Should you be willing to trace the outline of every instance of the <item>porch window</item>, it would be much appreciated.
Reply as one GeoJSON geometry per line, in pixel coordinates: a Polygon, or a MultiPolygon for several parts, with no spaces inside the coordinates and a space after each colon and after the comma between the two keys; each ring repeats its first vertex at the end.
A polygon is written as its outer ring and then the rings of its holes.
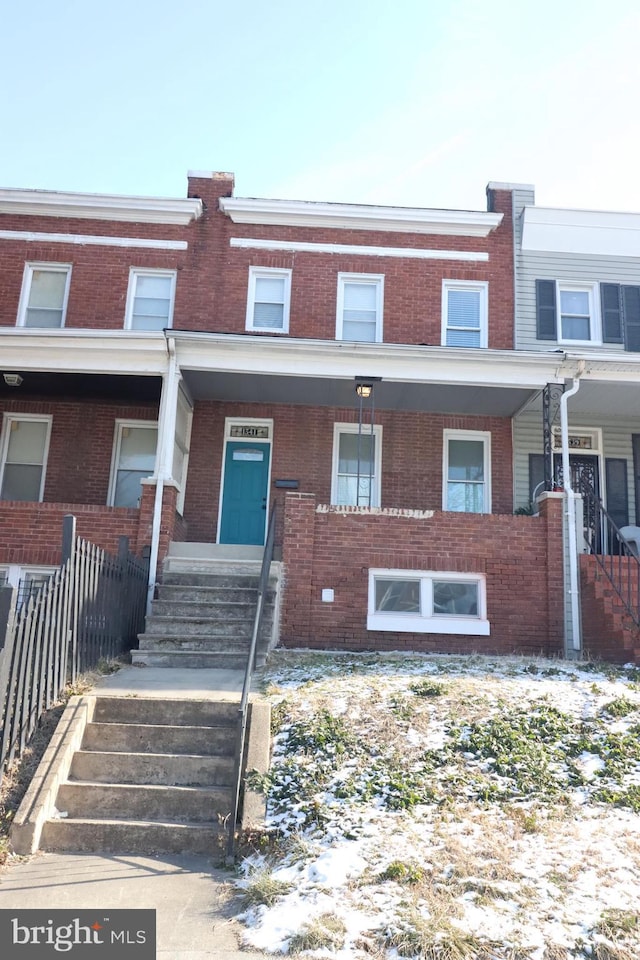
{"type": "Polygon", "coordinates": [[[408,571],[388,569],[370,569],[369,574],[369,605],[366,629],[399,632],[414,632],[456,634],[489,635],[490,625],[486,616],[486,583],[484,577],[472,574],[436,571],[408,571]]]}
{"type": "Polygon", "coordinates": [[[374,426],[372,435],[369,427],[364,427],[359,437],[357,424],[336,424],[334,428],[332,492],[331,502],[337,505],[368,506],[380,506],[380,466],[381,426],[374,426]]]}
{"type": "Polygon", "coordinates": [[[479,513],[491,513],[490,476],[490,434],[476,431],[444,431],[444,469],[443,509],[449,511],[479,513]]]}
{"type": "Polygon", "coordinates": [[[157,425],[137,422],[118,421],[116,425],[110,489],[108,504],[117,507],[138,507],[141,496],[141,480],[153,475],[155,466],[157,439],[157,425]]]}
{"type": "Polygon", "coordinates": [[[46,464],[51,426],[51,417],[19,416],[5,415],[3,427],[2,452],[0,464],[0,498],[6,500],[40,502],[43,496],[46,464]]]}
{"type": "Polygon", "coordinates": [[[25,269],[18,318],[18,325],[37,328],[60,328],[64,326],[71,273],[71,264],[27,263],[25,269]]]}
{"type": "Polygon", "coordinates": [[[336,339],[363,342],[382,342],[382,312],[384,275],[338,273],[337,313],[336,339]]]}
{"type": "Polygon", "coordinates": [[[150,269],[132,269],[130,275],[124,328],[138,330],[152,330],[159,331],[172,326],[176,275],[174,271],[161,271],[150,269]]]}
{"type": "Polygon", "coordinates": [[[486,348],[488,344],[487,313],[488,283],[444,280],[443,284],[442,299],[442,344],[451,347],[467,347],[486,348]]]}
{"type": "Polygon", "coordinates": [[[289,315],[291,284],[291,270],[251,267],[249,273],[249,282],[247,304],[246,327],[247,331],[253,331],[277,333],[289,333],[289,315]]]}

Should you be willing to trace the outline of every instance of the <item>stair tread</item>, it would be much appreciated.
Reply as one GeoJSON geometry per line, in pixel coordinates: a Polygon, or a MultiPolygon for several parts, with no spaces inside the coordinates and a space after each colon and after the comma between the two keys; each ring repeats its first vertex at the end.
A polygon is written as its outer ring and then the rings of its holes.
{"type": "Polygon", "coordinates": [[[189,829],[204,832],[221,830],[216,820],[204,822],[194,821],[165,821],[143,820],[111,817],[107,818],[99,817],[94,818],[82,817],[54,817],[48,819],[45,823],[54,824],[60,824],[69,823],[75,826],[82,824],[124,825],[147,826],[151,828],[167,828],[179,830],[189,829]]]}
{"type": "Polygon", "coordinates": [[[160,758],[172,757],[182,761],[193,759],[209,761],[217,761],[221,763],[228,764],[233,762],[233,757],[193,753],[155,752],[146,751],[142,752],[133,750],[121,751],[85,749],[82,748],[76,751],[74,755],[93,756],[105,756],[115,757],[119,759],[126,757],[132,757],[143,758],[147,761],[155,757],[160,758]]]}
{"type": "Polygon", "coordinates": [[[231,785],[197,785],[163,784],[106,782],[91,780],[65,780],[59,786],[73,788],[80,787],[106,789],[116,788],[125,791],[143,790],[151,792],[174,791],[182,793],[199,794],[207,795],[211,793],[227,791],[231,789],[231,785]]]}

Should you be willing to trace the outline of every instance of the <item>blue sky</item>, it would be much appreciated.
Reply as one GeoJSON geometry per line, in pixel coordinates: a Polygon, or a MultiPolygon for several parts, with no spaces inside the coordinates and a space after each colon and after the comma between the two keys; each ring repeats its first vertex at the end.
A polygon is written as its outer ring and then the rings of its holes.
{"type": "Polygon", "coordinates": [[[4,9],[0,29],[0,186],[184,197],[187,170],[230,170],[236,174],[236,195],[483,209],[485,184],[490,180],[535,183],[539,205],[639,210],[640,8],[635,0],[394,0],[153,0],[57,0],[33,0],[4,9]]]}

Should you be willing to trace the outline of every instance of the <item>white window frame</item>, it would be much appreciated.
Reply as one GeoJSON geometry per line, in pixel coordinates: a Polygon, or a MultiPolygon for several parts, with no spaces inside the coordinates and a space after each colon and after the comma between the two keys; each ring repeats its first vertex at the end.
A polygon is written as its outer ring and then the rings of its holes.
{"type": "Polygon", "coordinates": [[[138,278],[147,276],[166,277],[171,279],[169,305],[168,328],[173,327],[173,320],[177,271],[158,268],[146,268],[130,267],[125,314],[124,329],[132,330],[136,333],[153,333],[158,331],[137,329],[133,327],[133,314],[138,278]]]}
{"type": "Polygon", "coordinates": [[[379,343],[383,342],[383,315],[384,293],[384,274],[371,274],[338,272],[337,299],[336,332],[336,340],[344,340],[343,332],[344,316],[344,289],[346,283],[359,283],[374,286],[376,291],[376,333],[373,341],[356,341],[360,342],[372,342],[379,343]]]}
{"type": "Polygon", "coordinates": [[[556,280],[556,308],[557,342],[572,345],[598,345],[602,342],[599,289],[597,283],[587,283],[579,281],[556,280]],[[561,297],[561,292],[576,292],[587,293],[589,298],[589,325],[590,335],[589,339],[570,339],[563,336],[561,297]]]}
{"type": "Polygon", "coordinates": [[[154,476],[157,469],[158,461],[158,441],[159,437],[157,421],[149,420],[116,419],[114,426],[114,436],[112,449],[110,475],[107,502],[107,506],[114,507],[118,466],[122,436],[122,430],[127,427],[132,428],[139,428],[156,429],[157,433],[156,451],[155,456],[154,469],[149,476],[154,476]]]}
{"type": "Polygon", "coordinates": [[[490,623],[487,618],[486,595],[486,577],[480,574],[428,570],[369,568],[367,630],[379,631],[484,636],[490,636],[490,623]],[[455,616],[433,613],[433,587],[434,581],[450,581],[472,583],[478,586],[478,616],[455,616]],[[409,612],[405,613],[375,611],[375,583],[377,578],[403,581],[420,580],[420,613],[409,612]]]}
{"type": "Polygon", "coordinates": [[[476,290],[479,294],[479,328],[480,342],[478,347],[449,347],[453,349],[484,349],[488,347],[488,282],[482,281],[468,281],[444,279],[442,283],[442,311],[441,344],[447,347],[447,335],[449,328],[449,292],[458,290],[467,292],[476,290]]]}
{"type": "Polygon", "coordinates": [[[24,501],[27,502],[43,502],[43,498],[46,480],[48,458],[52,425],[52,415],[40,415],[24,413],[5,413],[3,417],[2,434],[0,445],[0,491],[3,483],[12,422],[33,421],[47,423],[47,429],[43,454],[42,473],[38,501],[24,501]]]}
{"type": "Polygon", "coordinates": [[[449,440],[456,440],[481,441],[484,445],[484,460],[483,464],[484,474],[484,490],[483,509],[481,513],[489,515],[492,511],[491,478],[491,433],[487,431],[444,429],[443,434],[443,468],[442,507],[443,511],[456,512],[460,511],[449,511],[448,502],[448,480],[449,440]]]}
{"type": "Polygon", "coordinates": [[[62,313],[60,327],[29,327],[29,329],[51,330],[64,328],[66,321],[66,316],[72,268],[71,263],[47,262],[37,262],[29,261],[25,263],[17,319],[17,326],[26,327],[27,313],[34,271],[39,270],[66,274],[66,282],[62,306],[62,313]]]}
{"type": "MultiPolygon", "coordinates": [[[[334,423],[332,458],[331,491],[331,505],[338,505],[338,474],[339,452],[339,439],[341,434],[345,433],[358,435],[360,426],[356,423],[334,423]]],[[[371,507],[381,507],[381,477],[382,455],[382,439],[383,431],[381,425],[374,425],[373,430],[375,439],[374,464],[374,471],[371,502],[371,507]]],[[[363,435],[370,434],[370,426],[363,425],[362,430],[363,435]]]]}
{"type": "Polygon", "coordinates": [[[251,332],[264,332],[272,335],[289,334],[289,329],[292,269],[250,266],[249,270],[246,318],[246,331],[251,332]],[[261,278],[272,279],[284,279],[283,323],[281,328],[259,326],[254,323],[254,311],[256,291],[256,280],[261,278]]]}

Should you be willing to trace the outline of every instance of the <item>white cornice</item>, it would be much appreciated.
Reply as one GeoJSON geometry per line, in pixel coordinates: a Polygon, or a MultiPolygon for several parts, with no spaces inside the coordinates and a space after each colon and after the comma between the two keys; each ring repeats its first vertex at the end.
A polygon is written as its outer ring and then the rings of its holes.
{"type": "Polygon", "coordinates": [[[71,234],[60,234],[13,230],[0,230],[0,240],[12,240],[41,243],[59,243],[81,245],[93,245],[170,250],[188,250],[188,241],[175,241],[159,239],[152,239],[71,234]]]}
{"type": "Polygon", "coordinates": [[[358,205],[299,201],[235,198],[220,198],[220,208],[235,223],[359,230],[480,237],[485,237],[501,223],[503,214],[468,211],[358,205]]]}
{"type": "Polygon", "coordinates": [[[522,250],[526,252],[548,252],[581,254],[595,256],[628,257],[640,258],[640,213],[610,212],[525,206],[522,215],[522,250]]]}
{"type": "Polygon", "coordinates": [[[92,330],[43,330],[20,328],[0,328],[0,371],[39,372],[59,372],[115,374],[162,375],[167,369],[167,347],[163,332],[142,333],[117,330],[108,331],[92,330]]]}
{"type": "Polygon", "coordinates": [[[568,374],[562,368],[565,354],[481,349],[457,349],[434,346],[419,346],[399,344],[377,344],[202,333],[174,330],[169,333],[175,341],[179,364],[184,369],[327,378],[365,375],[403,382],[426,383],[450,383],[542,389],[546,383],[562,381],[568,374]]]}
{"type": "Polygon", "coordinates": [[[185,226],[202,215],[202,200],[189,198],[161,198],[79,193],[6,188],[0,190],[0,213],[39,216],[177,225],[185,226]]]}

